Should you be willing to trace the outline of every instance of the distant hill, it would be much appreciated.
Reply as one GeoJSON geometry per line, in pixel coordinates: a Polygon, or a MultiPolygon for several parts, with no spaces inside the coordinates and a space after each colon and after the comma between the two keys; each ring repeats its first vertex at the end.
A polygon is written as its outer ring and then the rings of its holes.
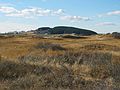
{"type": "Polygon", "coordinates": [[[47,34],[45,33],[50,34],[70,34],[75,33],[73,34],[87,35],[93,35],[98,34],[96,32],[89,30],[72,27],[62,26],[58,26],[53,28],[47,27],[43,27],[39,28],[33,32],[36,34],[47,34]]]}

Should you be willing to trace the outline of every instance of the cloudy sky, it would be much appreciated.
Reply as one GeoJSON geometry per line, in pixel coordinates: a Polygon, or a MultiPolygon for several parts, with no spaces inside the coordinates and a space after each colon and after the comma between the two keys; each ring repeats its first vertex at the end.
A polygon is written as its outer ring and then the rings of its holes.
{"type": "Polygon", "coordinates": [[[57,26],[63,25],[68,26],[73,26],[81,28],[90,29],[95,31],[99,33],[104,33],[118,31],[116,32],[120,32],[120,0],[0,0],[0,32],[18,31],[35,29],[39,27],[48,26],[52,27],[57,26]]]}

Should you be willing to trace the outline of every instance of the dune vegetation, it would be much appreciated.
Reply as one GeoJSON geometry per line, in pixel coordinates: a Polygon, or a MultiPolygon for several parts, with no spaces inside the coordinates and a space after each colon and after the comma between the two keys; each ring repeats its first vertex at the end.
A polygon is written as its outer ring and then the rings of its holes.
{"type": "Polygon", "coordinates": [[[83,36],[81,37],[77,36],[63,35],[65,36],[55,35],[38,36],[32,35],[17,35],[15,36],[0,36],[0,90],[119,90],[120,88],[120,40],[116,39],[109,35],[103,35],[83,36]]]}

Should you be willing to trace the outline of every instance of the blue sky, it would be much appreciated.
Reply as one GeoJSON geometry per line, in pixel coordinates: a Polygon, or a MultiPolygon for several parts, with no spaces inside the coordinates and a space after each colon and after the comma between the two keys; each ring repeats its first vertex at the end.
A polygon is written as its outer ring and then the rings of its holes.
{"type": "Polygon", "coordinates": [[[63,25],[68,26],[74,26],[76,27],[90,29],[95,31],[99,33],[101,33],[116,32],[114,31],[120,32],[120,0],[0,0],[0,32],[16,31],[17,30],[19,31],[24,30],[28,30],[35,29],[39,27],[48,26],[52,27],[57,26],[63,25]]]}

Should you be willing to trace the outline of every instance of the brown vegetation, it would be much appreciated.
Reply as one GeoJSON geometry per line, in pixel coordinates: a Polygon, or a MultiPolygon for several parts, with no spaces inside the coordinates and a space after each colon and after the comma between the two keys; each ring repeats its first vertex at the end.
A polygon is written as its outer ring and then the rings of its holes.
{"type": "Polygon", "coordinates": [[[120,41],[116,39],[115,39],[98,40],[99,36],[91,36],[85,39],[77,39],[63,38],[62,40],[58,38],[59,39],[49,38],[34,38],[33,36],[25,37],[19,36],[15,36],[13,37],[4,39],[0,37],[0,90],[112,90],[119,90],[120,88],[120,41]]]}

